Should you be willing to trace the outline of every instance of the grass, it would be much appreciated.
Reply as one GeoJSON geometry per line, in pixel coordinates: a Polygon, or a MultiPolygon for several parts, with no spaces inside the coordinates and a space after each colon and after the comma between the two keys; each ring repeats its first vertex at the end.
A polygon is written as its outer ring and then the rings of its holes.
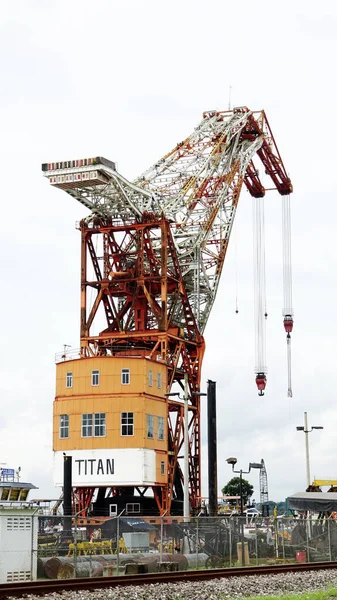
{"type": "Polygon", "coordinates": [[[327,590],[312,592],[306,592],[299,594],[292,594],[282,595],[282,594],[274,596],[261,596],[251,597],[248,599],[241,599],[244,600],[275,600],[275,598],[282,598],[282,600],[330,600],[337,597],[337,589],[333,588],[327,590]]]}
{"type": "MultiPolygon", "coordinates": [[[[337,589],[333,588],[322,591],[310,592],[306,592],[298,594],[281,594],[274,596],[258,596],[242,597],[242,600],[331,600],[337,598],[337,589]]],[[[216,600],[221,600],[229,597],[226,595],[219,595],[216,600]]],[[[183,600],[183,597],[179,596],[174,596],[171,600],[183,600]]]]}

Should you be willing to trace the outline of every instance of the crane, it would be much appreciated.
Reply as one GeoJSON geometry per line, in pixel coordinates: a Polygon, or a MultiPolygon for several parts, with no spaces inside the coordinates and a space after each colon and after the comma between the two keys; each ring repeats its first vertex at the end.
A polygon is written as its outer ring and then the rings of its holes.
{"type": "MultiPolygon", "coordinates": [[[[42,164],[42,170],[52,186],[63,190],[86,207],[90,213],[80,223],[82,249],[81,258],[81,358],[106,357],[143,357],[164,365],[167,370],[168,441],[167,452],[167,478],[164,484],[151,486],[160,513],[170,510],[173,499],[182,497],[184,486],[179,460],[185,434],[189,436],[189,494],[192,508],[197,509],[201,499],[200,478],[200,386],[202,361],[205,349],[204,332],[217,292],[240,194],[243,184],[254,198],[263,198],[266,190],[262,184],[253,158],[258,158],[270,180],[270,189],[276,189],[282,196],[292,193],[292,185],[285,169],[264,111],[251,111],[245,106],[225,111],[207,111],[193,132],[132,182],[119,173],[114,162],[101,157],[42,164]],[[168,396],[174,384],[182,386],[187,373],[189,398],[188,431],[184,431],[182,401],[168,396]],[[93,302],[89,302],[89,288],[95,295],[93,302]],[[102,314],[106,324],[102,330],[102,314]],[[88,275],[91,264],[93,276],[88,275]]],[[[89,488],[77,488],[78,508],[88,507],[93,493],[89,488]]],[[[263,392],[266,382],[265,375],[257,374],[256,381],[259,390],[263,392]]],[[[113,486],[110,493],[119,495],[123,486],[113,486]]]]}
{"type": "Polygon", "coordinates": [[[269,516],[269,506],[268,501],[269,503],[268,490],[268,484],[267,473],[264,461],[264,459],[261,459],[261,467],[259,476],[260,494],[260,501],[262,516],[269,516]]]}

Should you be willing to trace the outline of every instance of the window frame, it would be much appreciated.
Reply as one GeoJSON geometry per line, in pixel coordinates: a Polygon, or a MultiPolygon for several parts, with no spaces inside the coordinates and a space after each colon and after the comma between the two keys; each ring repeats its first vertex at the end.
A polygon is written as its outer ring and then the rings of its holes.
{"type": "Polygon", "coordinates": [[[126,513],[129,514],[139,514],[140,512],[140,503],[126,503],[126,513]],[[132,510],[131,510],[127,507],[133,507],[132,510]],[[138,510],[135,510],[135,507],[138,507],[138,510]]]}
{"type": "Polygon", "coordinates": [[[161,461],[160,466],[160,472],[161,476],[164,476],[165,474],[165,461],[161,461]]]}
{"type": "Polygon", "coordinates": [[[106,414],[105,412],[103,413],[93,413],[93,429],[94,433],[93,437],[106,437],[106,414]],[[96,433],[96,428],[102,428],[103,433],[96,433]],[[102,422],[98,422],[96,425],[96,420],[100,421],[102,418],[102,422]],[[98,419],[95,418],[98,417],[98,419]]]}
{"type": "Polygon", "coordinates": [[[91,373],[91,385],[94,387],[96,387],[100,385],[100,371],[97,369],[93,369],[91,373]],[[94,379],[97,375],[97,383],[94,383],[94,379]]]}
{"type": "Polygon", "coordinates": [[[157,388],[160,389],[161,389],[162,385],[162,374],[163,373],[159,372],[157,374],[157,388]]]}
{"type": "Polygon", "coordinates": [[[157,439],[160,441],[164,441],[165,439],[165,421],[164,417],[160,416],[157,416],[157,439]],[[162,432],[162,437],[159,436],[160,432],[161,430],[162,432]],[[158,425],[160,424],[158,423],[162,423],[162,427],[158,425]]]}
{"type": "Polygon", "coordinates": [[[109,504],[109,516],[117,516],[118,512],[118,505],[116,504],[109,504]],[[113,508],[114,508],[114,511],[110,510],[113,508]]]}
{"type": "Polygon", "coordinates": [[[83,413],[81,416],[81,437],[84,438],[93,437],[93,413],[83,413]],[[84,417],[91,417],[91,425],[90,423],[84,424],[84,417]],[[87,433],[84,433],[85,428],[88,428],[91,427],[91,434],[87,433]]]}
{"type": "Polygon", "coordinates": [[[82,413],[81,426],[81,437],[83,438],[102,437],[106,437],[106,413],[82,413]],[[105,433],[96,433],[96,428],[104,428],[101,430],[105,433]],[[89,433],[91,428],[91,434],[89,433]],[[86,422],[84,425],[84,420],[86,422]],[[99,420],[102,419],[102,422],[99,420]],[[97,423],[96,421],[100,421],[97,423]]]}
{"type": "Polygon", "coordinates": [[[130,369],[125,368],[121,370],[121,384],[124,385],[130,385],[130,369]],[[125,375],[128,380],[129,381],[123,381],[125,375]]]}
{"type": "Polygon", "coordinates": [[[70,421],[69,414],[63,414],[59,415],[59,439],[68,439],[69,437],[69,427],[70,421]],[[62,422],[62,418],[67,418],[67,423],[65,426],[62,422]],[[62,435],[60,434],[64,431],[68,432],[67,433],[67,435],[62,435]]]}
{"type": "Polygon", "coordinates": [[[154,439],[155,435],[154,434],[154,415],[147,414],[146,417],[146,437],[149,439],[154,439]],[[150,434],[151,432],[151,427],[152,429],[152,435],[150,434]],[[152,423],[151,425],[151,421],[152,419],[152,423]]]}
{"type": "Polygon", "coordinates": [[[154,371],[150,370],[148,372],[148,383],[149,387],[152,387],[153,385],[153,372],[154,371]]]}
{"type": "Polygon", "coordinates": [[[123,437],[130,437],[134,436],[134,426],[135,428],[134,412],[128,411],[124,411],[120,413],[120,435],[123,437]],[[126,421],[124,424],[123,421],[123,415],[126,415],[126,421]],[[128,433],[128,428],[131,427],[132,429],[132,433],[128,433]],[[130,415],[132,415],[132,422],[129,422],[130,415]],[[127,433],[123,433],[123,428],[126,428],[127,433]]]}
{"type": "Polygon", "coordinates": [[[66,389],[71,389],[73,386],[73,373],[71,372],[67,372],[66,375],[66,389]],[[69,383],[70,380],[70,385],[69,383]]]}

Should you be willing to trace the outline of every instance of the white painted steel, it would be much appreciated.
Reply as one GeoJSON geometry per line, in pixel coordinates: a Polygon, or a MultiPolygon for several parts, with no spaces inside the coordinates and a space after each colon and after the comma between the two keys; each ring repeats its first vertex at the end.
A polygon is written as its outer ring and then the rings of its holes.
{"type": "Polygon", "coordinates": [[[282,201],[282,222],[283,244],[283,289],[284,295],[283,316],[293,317],[292,292],[292,272],[291,249],[291,218],[290,195],[282,196],[281,203],[282,201]]]}
{"type": "MultiPolygon", "coordinates": [[[[94,168],[106,175],[110,181],[102,185],[74,187],[65,191],[87,207],[92,212],[87,218],[88,224],[97,216],[111,219],[117,224],[138,222],[144,212],[152,213],[158,217],[164,216],[169,219],[180,266],[193,313],[200,331],[204,331],[218,288],[225,254],[235,215],[238,198],[233,191],[238,185],[238,192],[247,168],[252,158],[263,142],[263,134],[252,140],[239,138],[252,112],[233,111],[219,115],[214,112],[207,113],[188,139],[188,151],[180,152],[181,144],[157,162],[133,182],[129,182],[115,170],[103,164],[95,164],[94,168]],[[203,195],[202,190],[213,181],[218,181],[214,194],[203,195]]],[[[185,327],[181,306],[177,305],[173,310],[173,322],[180,327],[185,327]]],[[[160,261],[161,238],[154,235],[151,241],[155,253],[160,261]]],[[[46,178],[59,173],[64,174],[70,170],[44,171],[46,178]]],[[[87,171],[89,167],[77,167],[76,172],[87,171]]]]}
{"type": "Polygon", "coordinates": [[[37,543],[38,521],[35,508],[24,508],[19,506],[14,508],[9,507],[0,509],[0,583],[4,583],[14,581],[22,581],[33,580],[37,578],[37,543]]]}
{"type": "Polygon", "coordinates": [[[260,374],[267,374],[266,361],[266,320],[265,316],[266,296],[265,263],[265,247],[264,224],[264,198],[253,198],[253,248],[254,270],[254,295],[255,317],[255,373],[260,374]]]}
{"type": "MultiPolygon", "coordinates": [[[[156,482],[156,454],[154,450],[141,448],[130,448],[128,449],[104,449],[67,451],[67,455],[72,457],[72,483],[73,487],[99,486],[107,485],[111,486],[124,485],[133,485],[137,486],[148,485],[154,485],[156,482]]],[[[54,453],[54,485],[59,487],[63,486],[63,451],[58,451],[54,453]]]]}

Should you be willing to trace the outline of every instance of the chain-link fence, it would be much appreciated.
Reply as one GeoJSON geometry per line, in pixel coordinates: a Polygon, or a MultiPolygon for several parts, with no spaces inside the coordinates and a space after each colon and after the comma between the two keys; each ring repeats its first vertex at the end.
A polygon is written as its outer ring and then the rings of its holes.
{"type": "Polygon", "coordinates": [[[214,518],[202,516],[189,518],[187,522],[178,517],[147,517],[122,515],[106,519],[93,517],[83,526],[81,516],[66,517],[39,514],[35,512],[29,516],[20,517],[18,521],[10,520],[4,525],[5,515],[0,515],[1,529],[12,527],[9,539],[11,544],[1,551],[12,557],[6,574],[0,575],[3,581],[11,577],[17,580],[31,578],[45,578],[56,579],[101,576],[147,572],[200,569],[301,562],[330,561],[337,559],[337,522],[332,518],[311,517],[300,519],[289,517],[268,518],[228,516],[224,515],[214,518]],[[22,567],[22,552],[26,557],[26,566],[22,567]],[[30,529],[27,519],[31,519],[30,529]]]}

